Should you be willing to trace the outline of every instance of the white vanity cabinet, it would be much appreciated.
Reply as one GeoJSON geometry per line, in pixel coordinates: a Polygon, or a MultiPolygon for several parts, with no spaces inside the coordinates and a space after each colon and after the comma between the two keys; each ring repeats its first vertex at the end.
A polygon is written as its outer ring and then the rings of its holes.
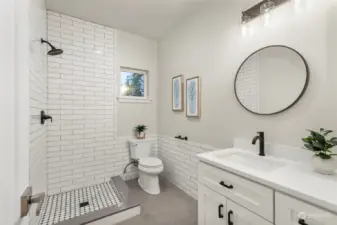
{"type": "Polygon", "coordinates": [[[233,173],[202,162],[200,162],[198,168],[198,225],[292,225],[337,225],[337,215],[326,211],[305,202],[281,193],[276,189],[270,188],[237,175],[233,173]]]}
{"type": "Polygon", "coordinates": [[[333,214],[323,210],[301,201],[290,197],[286,195],[276,192],[275,195],[275,224],[278,225],[333,225],[337,225],[337,216],[333,214]]]}

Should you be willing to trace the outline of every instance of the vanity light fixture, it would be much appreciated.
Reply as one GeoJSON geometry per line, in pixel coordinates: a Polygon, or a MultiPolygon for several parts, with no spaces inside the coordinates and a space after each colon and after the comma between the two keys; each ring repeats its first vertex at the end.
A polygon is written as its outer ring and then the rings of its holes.
{"type": "Polygon", "coordinates": [[[249,28],[248,21],[250,21],[250,16],[249,16],[243,12],[242,13],[242,24],[241,31],[243,36],[247,36],[248,34],[250,29],[249,28]]]}
{"type": "Polygon", "coordinates": [[[249,15],[246,14],[248,13],[242,12],[242,23],[245,24],[249,21],[251,20],[249,19],[251,19],[249,15]]]}
{"type": "Polygon", "coordinates": [[[268,0],[260,6],[260,12],[261,14],[265,13],[269,13],[275,6],[275,2],[272,0],[268,0]]]}
{"type": "MultiPolygon", "coordinates": [[[[256,18],[265,14],[267,14],[275,8],[291,0],[263,0],[250,8],[242,12],[242,16],[241,20],[242,24],[248,23],[250,21],[256,18]]],[[[268,14],[267,17],[269,16],[268,14]]]]}

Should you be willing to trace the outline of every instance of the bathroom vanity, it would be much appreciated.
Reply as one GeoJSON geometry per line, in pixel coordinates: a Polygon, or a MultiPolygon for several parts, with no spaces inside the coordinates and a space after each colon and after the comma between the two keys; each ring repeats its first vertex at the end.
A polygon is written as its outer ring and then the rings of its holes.
{"type": "Polygon", "coordinates": [[[275,157],[268,155],[265,157],[258,156],[256,152],[235,148],[205,153],[198,155],[200,161],[198,169],[198,225],[205,225],[294,225],[298,224],[303,225],[337,225],[337,176],[326,176],[314,173],[310,165],[302,162],[295,162],[279,157],[275,157]]]}

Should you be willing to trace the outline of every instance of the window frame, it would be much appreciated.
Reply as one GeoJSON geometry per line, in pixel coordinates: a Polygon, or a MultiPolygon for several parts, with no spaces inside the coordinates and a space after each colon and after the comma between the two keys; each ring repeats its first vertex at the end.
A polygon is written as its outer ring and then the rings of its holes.
{"type": "Polygon", "coordinates": [[[130,67],[121,66],[120,68],[119,77],[119,85],[118,92],[119,90],[118,98],[119,102],[132,103],[132,102],[139,103],[149,103],[153,100],[150,98],[149,97],[149,71],[147,70],[142,69],[138,69],[130,67]],[[121,93],[121,86],[122,72],[131,72],[136,73],[143,74],[144,78],[144,95],[143,97],[139,96],[123,96],[121,93]]]}

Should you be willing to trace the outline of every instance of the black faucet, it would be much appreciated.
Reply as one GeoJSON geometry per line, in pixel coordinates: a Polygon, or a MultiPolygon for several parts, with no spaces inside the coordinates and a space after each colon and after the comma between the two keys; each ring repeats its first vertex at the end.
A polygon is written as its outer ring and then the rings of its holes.
{"type": "Polygon", "coordinates": [[[264,146],[265,148],[264,137],[264,132],[256,132],[258,133],[257,137],[256,135],[252,141],[252,144],[255,145],[257,140],[259,140],[259,155],[261,156],[265,156],[265,151],[264,146]]]}

